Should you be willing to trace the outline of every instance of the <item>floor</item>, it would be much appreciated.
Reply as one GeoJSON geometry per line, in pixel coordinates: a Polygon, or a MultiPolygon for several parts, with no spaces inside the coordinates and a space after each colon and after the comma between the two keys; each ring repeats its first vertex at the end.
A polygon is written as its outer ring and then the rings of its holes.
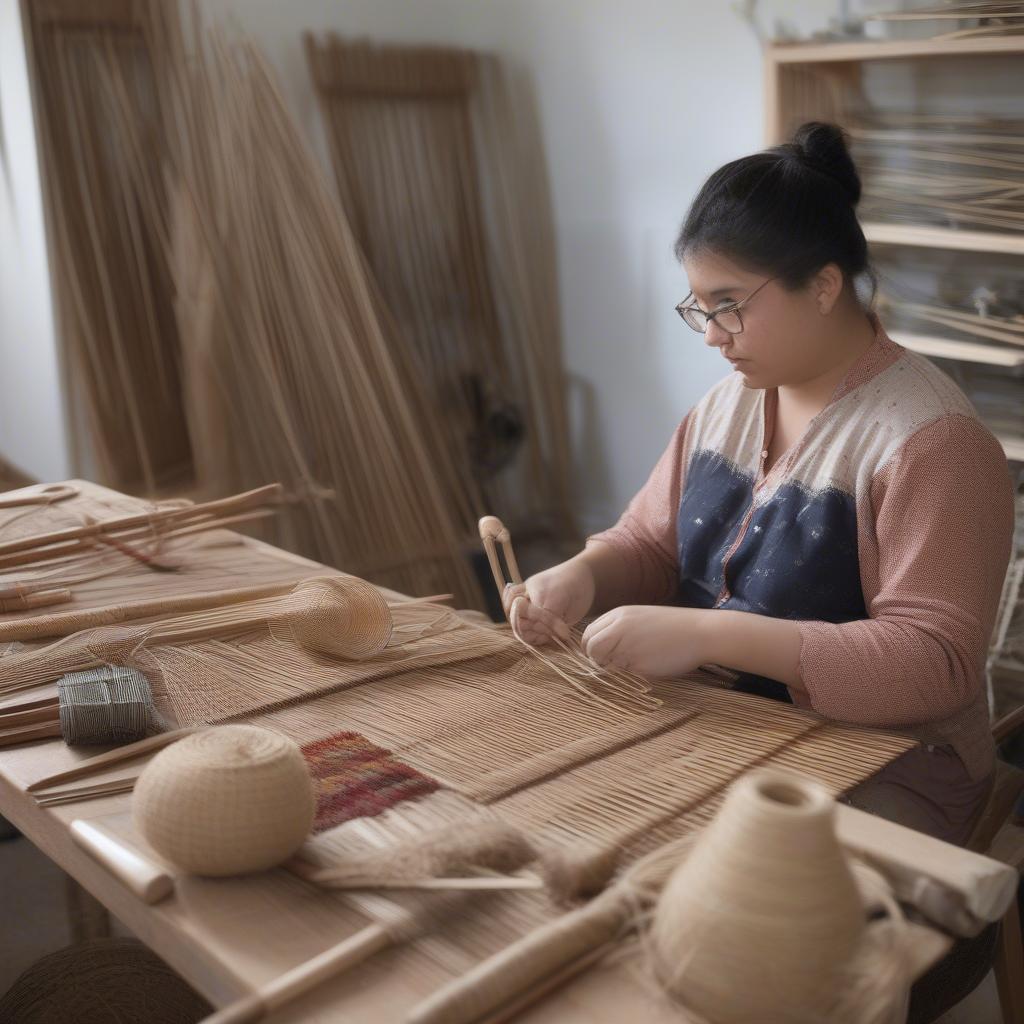
{"type": "MultiPolygon", "coordinates": [[[[64,873],[38,851],[28,840],[21,837],[0,843],[0,932],[0,993],[5,991],[21,972],[42,956],[72,941],[68,920],[66,885],[64,873]]],[[[995,984],[991,973],[979,988],[937,1024],[1002,1024],[995,984]]]]}

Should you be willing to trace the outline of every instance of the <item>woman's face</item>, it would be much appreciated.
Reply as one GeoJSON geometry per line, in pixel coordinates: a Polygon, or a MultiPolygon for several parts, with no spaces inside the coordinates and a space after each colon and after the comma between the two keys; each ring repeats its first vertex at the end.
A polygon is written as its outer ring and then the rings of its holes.
{"type": "Polygon", "coordinates": [[[744,269],[724,256],[704,252],[684,257],[683,266],[693,295],[690,301],[709,313],[745,299],[761,288],[739,311],[743,327],[742,333],[730,335],[714,319],[708,322],[704,343],[718,351],[743,377],[744,385],[751,388],[794,386],[814,378],[828,369],[828,347],[822,336],[835,300],[825,283],[825,303],[821,281],[817,279],[798,291],[790,291],[778,280],[770,280],[771,274],[744,269]]]}

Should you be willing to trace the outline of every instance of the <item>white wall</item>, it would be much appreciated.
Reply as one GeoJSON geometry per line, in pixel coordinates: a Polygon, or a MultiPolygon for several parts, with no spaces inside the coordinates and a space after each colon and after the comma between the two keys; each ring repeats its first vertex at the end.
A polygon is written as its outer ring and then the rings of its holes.
{"type": "MultiPolygon", "coordinates": [[[[670,250],[684,212],[704,177],[720,163],[761,146],[762,60],[754,35],[724,0],[293,0],[205,0],[203,11],[238,23],[261,43],[280,73],[286,98],[326,163],[326,147],[301,44],[303,30],[329,30],[387,40],[450,43],[498,51],[530,76],[537,96],[556,220],[566,362],[571,379],[578,503],[586,529],[612,522],[651,468],[681,416],[727,367],[682,325],[672,308],[687,289],[670,250]]],[[[0,90],[14,186],[0,203],[0,452],[44,478],[64,475],[65,460],[33,140],[15,0],[0,0],[0,90]]],[[[832,0],[775,0],[761,17],[785,16],[804,29],[817,27],[837,9],[832,0]]]]}
{"type": "Polygon", "coordinates": [[[70,474],[57,356],[35,132],[18,0],[0,0],[0,455],[40,479],[62,479],[70,474]]]}
{"type": "MultiPolygon", "coordinates": [[[[691,0],[350,0],[214,0],[204,10],[228,14],[261,43],[280,72],[287,99],[324,157],[326,151],[299,37],[303,29],[386,40],[449,43],[498,51],[529,74],[537,96],[556,217],[566,365],[571,377],[578,503],[587,530],[610,524],[644,479],[685,412],[728,366],[681,323],[673,308],[687,290],[671,250],[682,216],[704,177],[722,162],[762,146],[762,73],[760,48],[751,30],[726,3],[691,0]]],[[[794,19],[802,29],[817,27],[837,9],[832,2],[769,4],[770,14],[794,19]]]]}

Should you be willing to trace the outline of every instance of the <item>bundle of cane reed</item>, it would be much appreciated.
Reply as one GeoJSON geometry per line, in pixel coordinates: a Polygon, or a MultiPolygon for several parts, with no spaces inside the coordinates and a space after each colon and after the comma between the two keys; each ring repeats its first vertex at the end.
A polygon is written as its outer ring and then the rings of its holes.
{"type": "Polygon", "coordinates": [[[399,357],[414,364],[426,382],[433,410],[460,477],[461,492],[453,510],[467,536],[486,507],[498,507],[515,524],[545,527],[567,540],[575,534],[568,491],[569,463],[551,215],[545,185],[538,171],[544,165],[528,96],[518,93],[498,58],[462,50],[387,46],[306,35],[307,58],[325,120],[341,199],[400,334],[399,357]]]}
{"type": "Polygon", "coordinates": [[[336,576],[315,577],[301,582],[285,597],[228,605],[133,627],[114,626],[100,627],[67,638],[40,649],[9,655],[0,662],[0,694],[30,688],[72,672],[82,671],[105,663],[124,664],[145,644],[190,644],[209,639],[239,636],[264,627],[305,648],[328,657],[365,658],[382,650],[391,636],[392,622],[385,600],[375,588],[356,577],[336,576]]]}
{"type": "Polygon", "coordinates": [[[166,254],[168,207],[161,156],[166,134],[155,99],[153,69],[137,16],[139,4],[84,5],[71,0],[28,6],[28,20],[38,73],[40,131],[49,218],[53,227],[55,284],[66,390],[74,420],[88,429],[70,431],[76,464],[95,463],[100,479],[123,490],[153,492],[161,485],[191,477],[191,443],[182,401],[181,361],[166,254]]]}
{"type": "Polygon", "coordinates": [[[141,541],[183,537],[212,529],[224,528],[250,519],[280,502],[283,490],[280,484],[273,484],[227,498],[197,504],[178,503],[119,518],[99,521],[41,534],[32,534],[7,541],[0,540],[0,572],[24,565],[72,560],[82,555],[95,552],[97,548],[109,547],[123,552],[141,541]]]}
{"type": "Polygon", "coordinates": [[[198,32],[189,53],[177,24],[162,5],[154,5],[149,30],[165,122],[175,127],[169,148],[178,182],[172,256],[179,293],[178,307],[196,430],[221,440],[200,457],[203,480],[232,480],[243,486],[269,472],[300,499],[291,516],[269,535],[275,542],[407,593],[453,592],[464,606],[479,603],[479,591],[462,555],[450,504],[461,485],[412,367],[398,358],[392,330],[344,214],[282,100],[266,62],[252,45],[198,32]]]}
{"type": "Polygon", "coordinates": [[[951,39],[993,35],[1017,34],[1024,31],[1024,3],[1013,0],[1005,2],[993,2],[986,0],[951,0],[942,6],[873,13],[866,16],[867,21],[909,22],[932,21],[947,25],[949,21],[972,21],[976,24],[939,34],[936,38],[951,39]]]}
{"type": "Polygon", "coordinates": [[[887,114],[847,128],[854,142],[853,150],[865,182],[861,216],[874,217],[1012,232],[1024,230],[1024,122],[1003,118],[978,118],[968,121],[953,116],[887,114]]]}
{"type": "Polygon", "coordinates": [[[998,342],[1003,345],[1018,347],[1024,346],[1024,315],[995,315],[990,312],[980,312],[932,301],[910,301],[893,294],[899,289],[892,289],[878,293],[878,308],[903,321],[916,321],[943,328],[943,334],[952,338],[963,336],[980,343],[998,342]]]}

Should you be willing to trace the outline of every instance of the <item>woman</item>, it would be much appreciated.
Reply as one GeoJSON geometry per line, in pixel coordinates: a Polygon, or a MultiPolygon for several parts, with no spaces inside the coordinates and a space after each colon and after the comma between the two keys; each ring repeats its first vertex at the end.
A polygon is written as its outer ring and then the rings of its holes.
{"type": "Polygon", "coordinates": [[[1011,548],[1014,497],[1002,448],[952,381],[926,359],[895,344],[859,298],[855,284],[868,274],[867,245],[855,213],[861,186],[840,128],[815,122],[801,127],[792,143],[728,163],[707,180],[687,216],[676,247],[692,291],[677,310],[735,369],[687,414],[650,477],[614,527],[589,539],[584,551],[505,594],[514,626],[530,643],[541,644],[587,615],[599,615],[584,632],[585,651],[594,661],[655,677],[678,676],[707,663],[741,672],[737,688],[813,709],[831,719],[908,732],[922,743],[849,795],[852,803],[956,843],[966,841],[989,792],[994,759],[984,685],[984,660],[1011,548]]]}

